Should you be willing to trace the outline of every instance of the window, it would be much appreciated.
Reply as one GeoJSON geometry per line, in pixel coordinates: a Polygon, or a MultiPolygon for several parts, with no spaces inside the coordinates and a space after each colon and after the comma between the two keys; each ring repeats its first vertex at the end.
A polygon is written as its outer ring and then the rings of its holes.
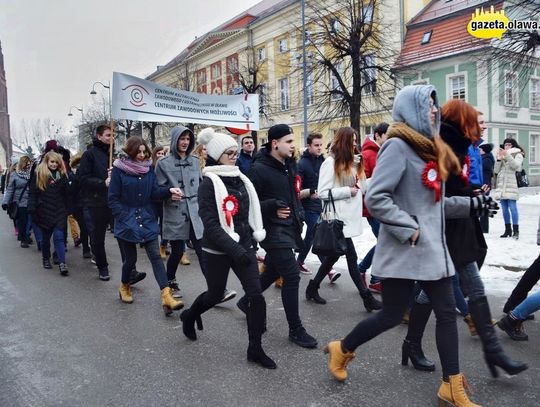
{"type": "MultiPolygon", "coordinates": [[[[337,77],[335,76],[334,71],[331,71],[330,84],[330,91],[331,95],[330,96],[332,101],[342,100],[342,90],[339,82],[337,77]]],[[[343,70],[342,63],[336,63],[334,66],[337,72],[342,79],[343,79],[343,70]]]]}
{"type": "Polygon", "coordinates": [[[364,135],[368,136],[373,134],[374,126],[372,125],[366,125],[368,126],[364,126],[364,135]]]}
{"type": "Polygon", "coordinates": [[[260,84],[259,89],[258,87],[257,92],[259,95],[259,113],[264,115],[267,111],[268,98],[267,93],[267,89],[265,84],[260,84]]]}
{"type": "Polygon", "coordinates": [[[432,30],[429,31],[424,33],[424,34],[421,41],[421,45],[423,45],[429,43],[432,35],[432,30]]]}
{"type": "Polygon", "coordinates": [[[457,75],[449,77],[449,99],[457,99],[466,100],[466,92],[465,75],[457,75]]]}
{"type": "Polygon", "coordinates": [[[288,82],[288,78],[283,78],[278,81],[279,86],[280,100],[280,107],[282,111],[284,110],[288,110],[289,108],[289,95],[288,82]]]}
{"type": "Polygon", "coordinates": [[[197,78],[197,85],[204,85],[206,82],[206,70],[200,70],[202,71],[198,71],[196,76],[197,78]]]}
{"type": "Polygon", "coordinates": [[[362,69],[362,75],[363,83],[362,90],[364,94],[373,95],[376,91],[376,69],[375,65],[376,63],[375,59],[376,57],[374,53],[364,55],[361,59],[362,69]]]}
{"type": "Polygon", "coordinates": [[[518,106],[517,95],[517,85],[518,87],[517,74],[514,72],[505,72],[504,89],[504,104],[507,106],[518,106]]]}
{"type": "Polygon", "coordinates": [[[530,134],[529,147],[529,163],[532,164],[540,164],[540,134],[530,134]]]}
{"type": "Polygon", "coordinates": [[[529,93],[530,97],[530,109],[540,110],[540,78],[531,78],[530,81],[530,89],[529,93]]]}
{"type": "Polygon", "coordinates": [[[287,51],[288,50],[288,46],[287,39],[281,39],[279,40],[278,41],[278,49],[280,53],[283,53],[287,51]]]}
{"type": "Polygon", "coordinates": [[[306,104],[309,106],[313,104],[314,102],[314,76],[313,72],[310,72],[307,77],[306,80],[306,91],[307,89],[306,96],[307,97],[306,104]]]}
{"type": "Polygon", "coordinates": [[[232,56],[227,58],[227,65],[226,70],[227,68],[227,74],[233,74],[238,73],[238,57],[236,56],[232,56]]]}
{"type": "Polygon", "coordinates": [[[373,20],[374,8],[373,10],[373,5],[370,1],[370,4],[364,5],[362,11],[363,23],[366,24],[370,24],[373,20]]]}
{"type": "Polygon", "coordinates": [[[263,47],[257,50],[258,61],[260,62],[265,60],[265,48],[263,47]]]}
{"type": "Polygon", "coordinates": [[[334,19],[330,21],[330,25],[331,29],[330,32],[333,33],[338,33],[341,29],[341,24],[339,20],[335,19],[334,19]]]}
{"type": "Polygon", "coordinates": [[[505,138],[516,139],[517,141],[517,132],[513,131],[505,131],[505,138]]]}
{"type": "Polygon", "coordinates": [[[221,78],[221,62],[219,62],[214,64],[211,67],[211,79],[221,78]]]}

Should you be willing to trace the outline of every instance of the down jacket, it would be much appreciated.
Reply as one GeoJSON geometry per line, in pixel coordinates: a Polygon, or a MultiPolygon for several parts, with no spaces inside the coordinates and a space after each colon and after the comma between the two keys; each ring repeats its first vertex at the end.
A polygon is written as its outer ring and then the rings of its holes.
{"type": "Polygon", "coordinates": [[[30,190],[28,200],[28,212],[32,214],[32,221],[42,228],[50,230],[56,228],[64,229],[68,213],[69,192],[68,189],[68,178],[64,175],[54,183],[50,177],[49,182],[44,191],[38,188],[36,183],[31,182],[29,188],[30,190]]]}
{"type": "Polygon", "coordinates": [[[109,151],[110,145],[106,144],[95,138],[93,141],[93,147],[83,153],[78,170],[76,175],[79,181],[81,195],[81,199],[83,206],[90,207],[107,207],[107,187],[104,181],[108,178],[109,158],[109,151]]]}
{"type": "Polygon", "coordinates": [[[510,148],[502,160],[498,160],[495,164],[494,172],[496,175],[496,187],[495,196],[500,199],[517,200],[519,199],[519,195],[515,171],[521,171],[524,158],[523,152],[518,148],[510,148]]]}
{"type": "Polygon", "coordinates": [[[13,201],[17,202],[19,207],[27,207],[28,203],[29,188],[28,186],[29,180],[24,178],[18,174],[15,170],[11,176],[3,199],[2,204],[8,204],[13,201]]]}

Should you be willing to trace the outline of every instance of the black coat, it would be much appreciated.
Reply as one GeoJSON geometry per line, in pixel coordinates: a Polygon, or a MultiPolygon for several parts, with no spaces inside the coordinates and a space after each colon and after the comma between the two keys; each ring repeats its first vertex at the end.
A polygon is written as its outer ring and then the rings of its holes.
{"type": "Polygon", "coordinates": [[[260,200],[264,226],[266,233],[266,238],[260,244],[265,250],[276,248],[292,248],[298,250],[304,246],[301,236],[304,215],[295,186],[297,174],[296,162],[292,159],[287,159],[284,164],[272,157],[266,149],[261,149],[256,156],[248,175],[254,185],[260,200]],[[282,206],[288,206],[292,212],[287,219],[278,219],[277,214],[277,209],[282,206]]]}
{"type": "Polygon", "coordinates": [[[492,181],[494,173],[494,170],[495,160],[492,153],[490,152],[482,155],[482,162],[483,180],[484,184],[487,184],[491,189],[492,185],[492,181]]]}
{"type": "MultiPolygon", "coordinates": [[[[311,154],[306,149],[298,163],[298,172],[302,180],[302,189],[309,189],[310,193],[314,193],[317,189],[318,184],[320,167],[324,161],[323,155],[316,157],[311,154]]],[[[315,199],[307,198],[301,200],[304,210],[307,210],[319,213],[323,212],[322,211],[321,199],[315,199]]]]}
{"type": "MultiPolygon", "coordinates": [[[[458,268],[470,263],[476,262],[480,268],[484,261],[487,251],[487,247],[478,217],[474,217],[455,219],[447,219],[445,228],[447,245],[454,265],[458,268]]],[[[450,123],[442,122],[440,133],[443,139],[452,149],[459,159],[462,165],[465,163],[470,142],[458,128],[458,127],[450,123]]],[[[473,196],[473,190],[469,182],[463,179],[461,175],[457,175],[451,174],[446,183],[446,196],[473,196]]]]}
{"type": "Polygon", "coordinates": [[[81,201],[83,206],[92,207],[108,207],[108,196],[107,198],[108,189],[105,183],[108,175],[109,161],[109,147],[111,146],[99,141],[97,138],[93,140],[93,147],[83,153],[78,170],[76,175],[79,181],[81,192],[81,201]]]}
{"type": "Polygon", "coordinates": [[[235,196],[238,201],[238,213],[232,217],[235,231],[240,237],[239,242],[234,241],[222,227],[219,218],[217,205],[213,183],[209,178],[204,177],[199,187],[198,192],[199,215],[204,225],[204,229],[202,243],[203,248],[226,253],[231,259],[237,259],[247,252],[247,250],[254,247],[254,243],[252,235],[253,232],[248,222],[249,208],[249,196],[242,180],[238,177],[220,177],[224,184],[229,194],[235,196]]]}
{"type": "Polygon", "coordinates": [[[32,214],[32,221],[42,228],[49,229],[57,228],[64,229],[65,227],[68,214],[68,203],[69,199],[68,180],[67,176],[63,176],[54,183],[51,178],[44,191],[40,190],[35,182],[31,182],[29,187],[28,210],[32,214]]]}

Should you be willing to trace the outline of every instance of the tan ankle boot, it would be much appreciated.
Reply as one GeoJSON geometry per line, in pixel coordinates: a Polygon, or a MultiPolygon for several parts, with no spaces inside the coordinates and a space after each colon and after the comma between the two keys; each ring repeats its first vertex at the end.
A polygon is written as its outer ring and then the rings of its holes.
{"type": "Polygon", "coordinates": [[[166,251],[166,247],[162,245],[160,245],[160,255],[161,259],[165,260],[167,257],[166,251]]]}
{"type": "Polygon", "coordinates": [[[464,318],[463,320],[468,326],[471,336],[477,336],[477,331],[473,320],[470,314],[467,314],[464,318]]]}
{"type": "Polygon", "coordinates": [[[184,252],[180,260],[180,264],[183,265],[189,265],[191,264],[186,252],[184,252]]]}
{"type": "Polygon", "coordinates": [[[280,288],[280,290],[283,286],[283,284],[284,282],[282,277],[278,277],[280,278],[276,279],[275,284],[274,284],[276,288],[280,288]]]}
{"type": "Polygon", "coordinates": [[[161,290],[161,296],[162,306],[165,313],[168,316],[172,314],[173,310],[179,310],[183,308],[184,304],[181,300],[177,300],[172,296],[171,287],[166,287],[161,290]]]}
{"type": "Polygon", "coordinates": [[[127,284],[121,283],[119,290],[119,296],[122,302],[127,303],[133,303],[133,300],[131,288],[129,284],[127,284]]]}
{"type": "Polygon", "coordinates": [[[473,403],[468,397],[466,392],[470,390],[468,384],[463,374],[458,374],[456,375],[449,376],[449,382],[442,381],[442,382],[437,394],[438,398],[438,407],[445,407],[449,405],[455,407],[481,407],[480,405],[473,403]]]}
{"type": "Polygon", "coordinates": [[[344,381],[347,377],[347,373],[346,369],[348,364],[356,355],[352,352],[348,352],[344,353],[341,347],[341,341],[333,341],[327,344],[323,349],[324,353],[329,354],[328,364],[328,368],[331,374],[339,381],[344,381]]]}

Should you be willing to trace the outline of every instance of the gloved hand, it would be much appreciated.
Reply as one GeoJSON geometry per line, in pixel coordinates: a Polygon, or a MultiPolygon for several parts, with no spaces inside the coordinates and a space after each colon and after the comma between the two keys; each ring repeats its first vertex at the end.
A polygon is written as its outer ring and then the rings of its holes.
{"type": "Polygon", "coordinates": [[[499,204],[489,196],[483,195],[476,196],[471,198],[471,215],[479,217],[482,216],[487,216],[492,217],[496,214],[499,209],[499,204]]]}
{"type": "Polygon", "coordinates": [[[252,259],[248,252],[246,252],[238,258],[237,262],[239,266],[245,267],[249,266],[252,262],[252,259]]]}
{"type": "Polygon", "coordinates": [[[5,212],[7,209],[7,204],[2,204],[2,208],[5,212]]]}

